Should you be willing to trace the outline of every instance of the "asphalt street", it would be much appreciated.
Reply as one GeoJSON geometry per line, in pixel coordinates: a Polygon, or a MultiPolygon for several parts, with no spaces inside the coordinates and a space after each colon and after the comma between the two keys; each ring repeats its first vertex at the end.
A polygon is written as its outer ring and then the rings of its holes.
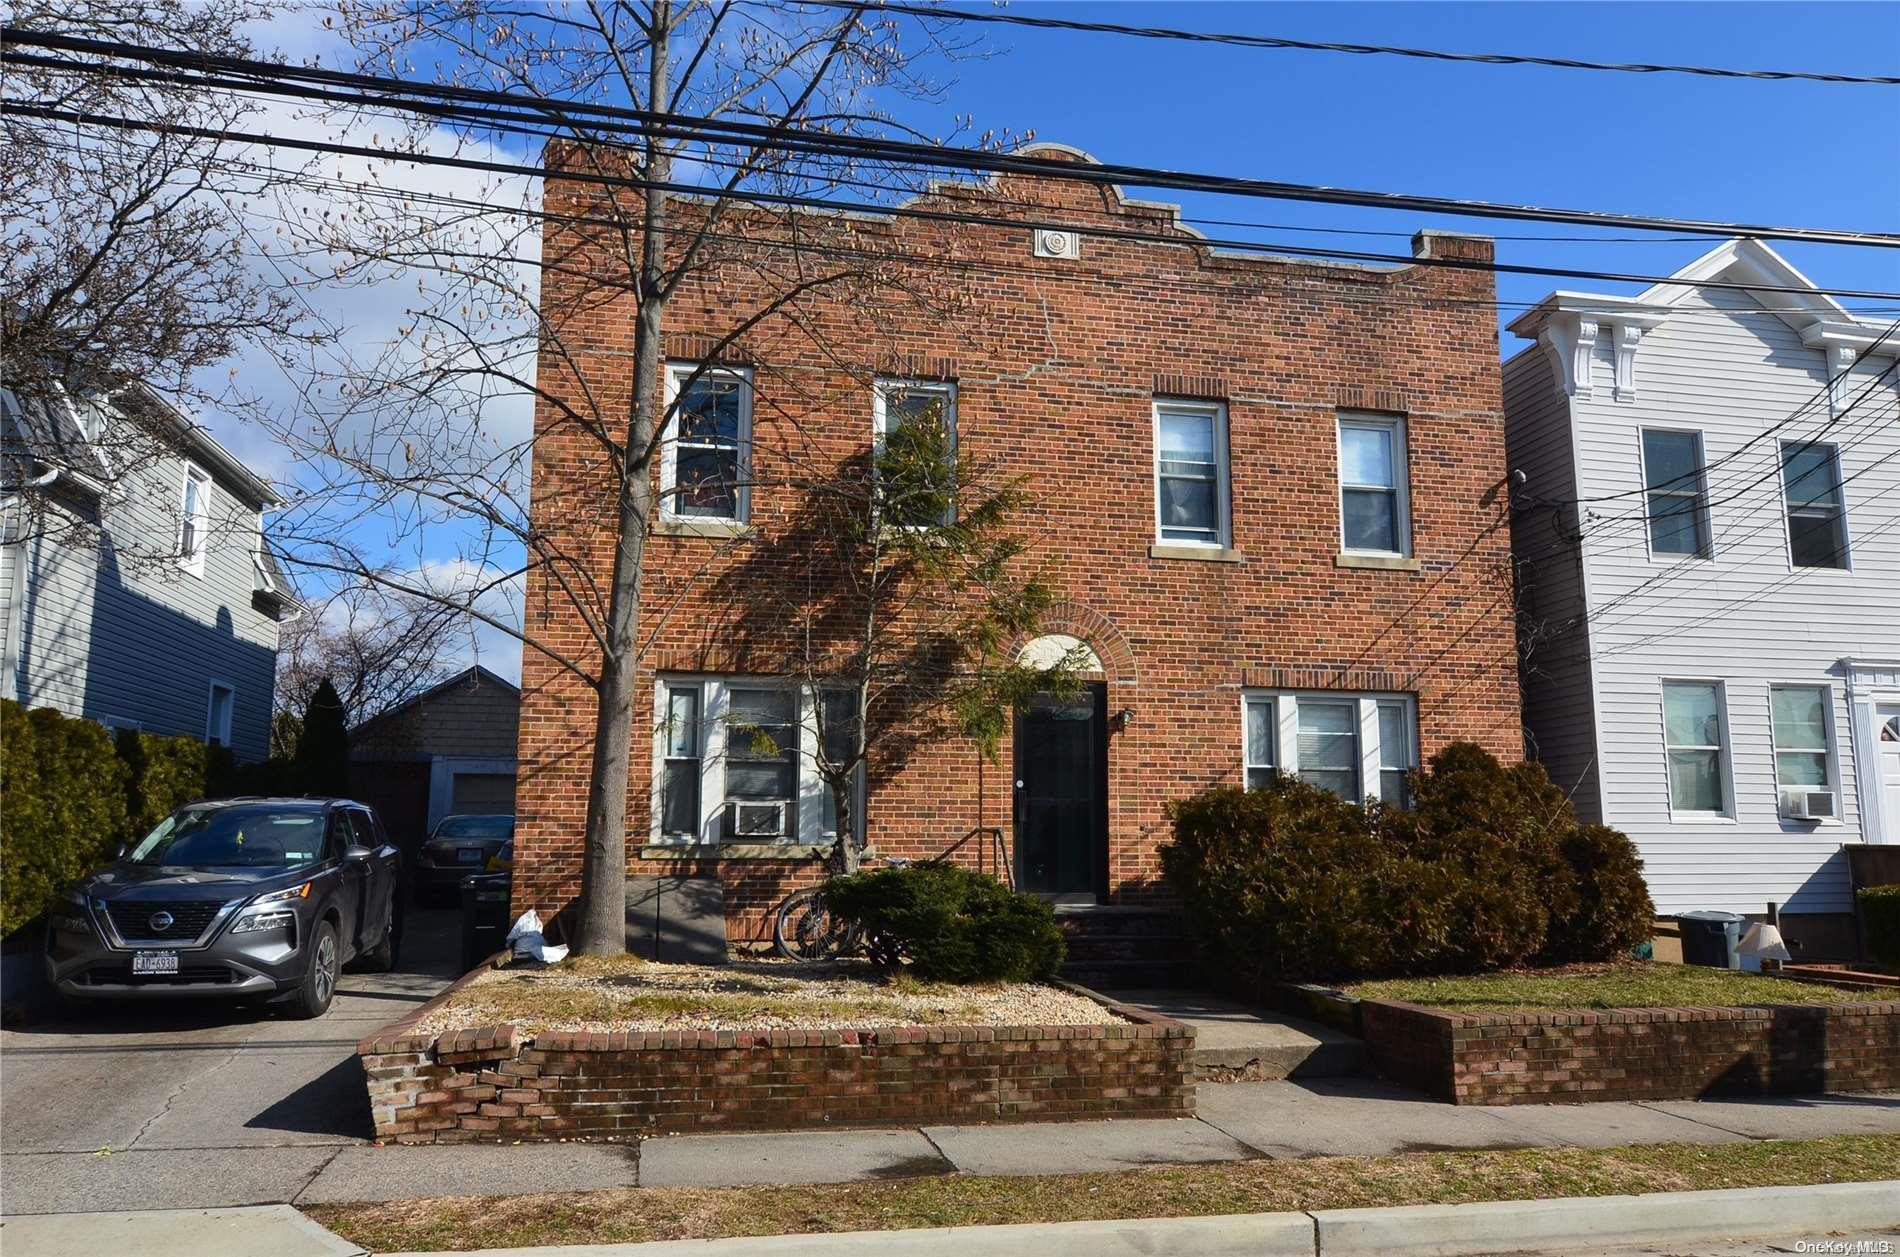
{"type": "Polygon", "coordinates": [[[219,1002],[102,1005],[0,1032],[0,1214],[111,1209],[193,1208],[285,1201],[342,1152],[369,1140],[369,1116],[353,1048],[359,1038],[431,997],[455,977],[459,955],[459,915],[448,911],[409,912],[398,971],[387,974],[345,973],[330,1012],[313,1021],[294,1020],[269,1005],[250,1008],[219,1002]]]}

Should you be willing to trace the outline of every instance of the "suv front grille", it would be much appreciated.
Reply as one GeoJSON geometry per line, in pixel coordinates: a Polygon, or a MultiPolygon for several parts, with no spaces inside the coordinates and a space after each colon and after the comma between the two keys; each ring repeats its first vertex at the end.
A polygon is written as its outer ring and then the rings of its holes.
{"type": "Polygon", "coordinates": [[[128,940],[161,940],[171,942],[189,942],[199,937],[212,920],[228,901],[114,901],[107,904],[111,921],[121,938],[128,940]],[[161,913],[169,914],[173,920],[161,930],[152,921],[161,913]]]}

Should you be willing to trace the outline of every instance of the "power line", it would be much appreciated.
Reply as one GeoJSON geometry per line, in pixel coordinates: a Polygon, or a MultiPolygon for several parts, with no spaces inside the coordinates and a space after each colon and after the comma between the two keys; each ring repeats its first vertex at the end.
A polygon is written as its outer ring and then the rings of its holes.
{"type": "Polygon", "coordinates": [[[1749,70],[1695,65],[1603,62],[1527,54],[1471,53],[1358,43],[1316,41],[1242,33],[1220,33],[1037,16],[1014,12],[959,10],[886,0],[798,0],[814,6],[897,13],[929,19],[996,24],[1261,49],[1311,51],[1364,55],[1389,55],[1428,60],[1491,65],[1525,65],[1578,70],[1646,74],[1678,74],[1729,79],[1813,82],[1835,84],[1900,85],[1900,77],[1851,75],[1831,72],[1749,70]]]}
{"type": "MultiPolygon", "coordinates": [[[[205,128],[56,109],[33,103],[0,99],[0,113],[75,124],[258,144],[331,154],[489,172],[711,199],[724,198],[758,204],[814,209],[871,217],[898,217],[968,226],[985,226],[1017,230],[1056,229],[1094,238],[1227,250],[1231,252],[1307,259],[1370,262],[1402,267],[1418,267],[1653,284],[1673,277],[1430,256],[1414,256],[1185,235],[1173,232],[1114,229],[1074,223],[980,215],[903,205],[850,202],[803,194],[720,188],[588,171],[293,138],[222,128],[205,128]]],[[[1900,301],[1900,293],[1875,290],[1835,289],[1698,280],[1698,286],[1754,293],[1777,292],[1883,301],[1900,301]]]]}
{"type": "MultiPolygon", "coordinates": [[[[8,42],[249,76],[273,86],[295,81],[524,108],[554,124],[576,127],[582,119],[609,119],[639,123],[643,134],[663,138],[740,144],[819,156],[854,158],[998,174],[1015,173],[1103,185],[1169,188],[1249,197],[1344,204],[1428,213],[1679,232],[1707,236],[1740,236],[1825,243],[1900,247],[1900,234],[1799,227],[1784,227],[1507,204],[1415,194],[1390,193],[1106,163],[1086,164],[1022,153],[1003,153],[882,138],[836,134],[785,124],[750,123],[587,102],[557,101],[520,93],[425,83],[406,79],[327,70],[36,32],[0,27],[0,45],[8,42]]],[[[401,102],[383,98],[373,103],[396,108],[401,102]]]]}

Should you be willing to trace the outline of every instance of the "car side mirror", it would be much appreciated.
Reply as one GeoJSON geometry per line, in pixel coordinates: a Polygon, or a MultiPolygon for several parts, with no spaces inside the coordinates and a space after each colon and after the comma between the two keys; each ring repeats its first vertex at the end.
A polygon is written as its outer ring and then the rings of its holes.
{"type": "Polygon", "coordinates": [[[345,848],[344,855],[347,860],[367,861],[374,853],[372,848],[360,845],[352,845],[345,848]]]}
{"type": "Polygon", "coordinates": [[[121,843],[115,849],[113,857],[115,861],[124,861],[129,854],[130,848],[128,844],[121,843]]]}

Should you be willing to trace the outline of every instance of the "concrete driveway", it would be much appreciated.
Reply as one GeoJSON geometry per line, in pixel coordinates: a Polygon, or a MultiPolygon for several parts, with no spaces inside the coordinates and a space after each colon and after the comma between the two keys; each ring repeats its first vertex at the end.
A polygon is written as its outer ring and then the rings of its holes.
{"type": "Polygon", "coordinates": [[[329,1013],[313,1021],[292,1020],[271,1007],[243,1008],[221,1003],[104,1005],[0,1033],[0,1214],[211,1207],[289,1200],[343,1149],[368,1142],[371,1127],[353,1046],[364,1034],[401,1016],[442,989],[459,970],[459,914],[447,911],[410,911],[405,926],[400,969],[381,975],[346,973],[329,1013]]]}

